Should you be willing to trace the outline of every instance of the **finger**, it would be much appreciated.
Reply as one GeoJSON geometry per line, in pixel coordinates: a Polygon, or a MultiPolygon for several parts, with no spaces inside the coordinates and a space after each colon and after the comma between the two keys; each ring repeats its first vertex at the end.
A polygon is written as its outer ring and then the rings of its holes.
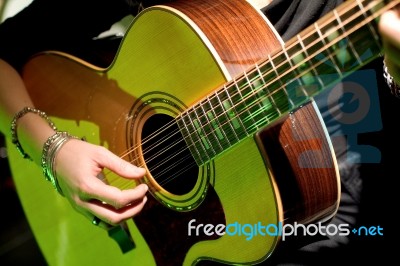
{"type": "Polygon", "coordinates": [[[131,203],[142,199],[146,194],[148,190],[148,186],[145,184],[141,184],[132,189],[128,189],[122,190],[113,186],[105,184],[97,178],[90,183],[90,187],[87,187],[82,196],[83,203],[92,200],[96,200],[100,202],[104,202],[112,206],[113,208],[118,209],[122,208],[131,203]]]}
{"type": "Polygon", "coordinates": [[[145,174],[146,172],[144,168],[138,167],[122,159],[111,152],[105,148],[103,148],[103,147],[99,149],[100,156],[96,159],[98,164],[110,170],[123,177],[130,178],[142,178],[145,174]]]}
{"type": "Polygon", "coordinates": [[[379,26],[380,33],[382,34],[382,37],[387,39],[395,45],[399,46],[400,44],[400,16],[397,11],[393,10],[389,10],[382,15],[380,19],[379,26]]]}
{"type": "Polygon", "coordinates": [[[400,58],[399,54],[400,46],[400,18],[396,11],[391,10],[384,13],[381,17],[379,25],[379,29],[382,37],[385,53],[385,57],[390,59],[393,63],[400,64],[400,58]]]}
{"type": "Polygon", "coordinates": [[[385,62],[389,72],[397,83],[400,81],[400,27],[400,12],[397,10],[390,10],[382,15],[380,19],[379,28],[382,38],[385,54],[385,62]]]}
{"type": "Polygon", "coordinates": [[[106,204],[100,204],[96,202],[87,202],[85,206],[90,213],[85,216],[92,218],[92,222],[94,225],[102,223],[106,223],[104,224],[114,226],[122,222],[135,216],[142,210],[144,206],[147,201],[147,196],[138,201],[134,202],[131,204],[123,208],[119,209],[110,208],[110,206],[106,204]]]}

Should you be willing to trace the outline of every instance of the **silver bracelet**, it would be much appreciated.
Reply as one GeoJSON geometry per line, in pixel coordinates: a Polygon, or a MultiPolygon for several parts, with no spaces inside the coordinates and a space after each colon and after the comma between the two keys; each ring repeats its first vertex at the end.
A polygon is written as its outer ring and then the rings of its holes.
{"type": "Polygon", "coordinates": [[[388,72],[387,65],[386,67],[385,60],[383,60],[383,75],[388,86],[390,90],[391,94],[392,94],[398,98],[400,98],[400,85],[395,82],[393,78],[388,72]]]}
{"type": "Polygon", "coordinates": [[[55,131],[57,131],[56,127],[52,121],[47,115],[46,113],[37,109],[30,107],[25,107],[15,115],[11,123],[11,134],[12,142],[16,147],[19,152],[23,157],[24,159],[28,159],[32,160],[29,155],[25,152],[20,143],[18,138],[17,131],[17,125],[18,119],[19,119],[28,113],[33,113],[38,115],[47,121],[47,122],[51,128],[55,131]]]}
{"type": "Polygon", "coordinates": [[[43,149],[41,161],[42,170],[45,177],[47,181],[51,182],[53,186],[60,195],[64,196],[61,188],[59,185],[55,168],[56,170],[55,159],[57,154],[63,145],[68,141],[73,138],[77,139],[77,137],[72,136],[66,132],[61,132],[57,131],[54,135],[50,136],[44,144],[43,149]]]}

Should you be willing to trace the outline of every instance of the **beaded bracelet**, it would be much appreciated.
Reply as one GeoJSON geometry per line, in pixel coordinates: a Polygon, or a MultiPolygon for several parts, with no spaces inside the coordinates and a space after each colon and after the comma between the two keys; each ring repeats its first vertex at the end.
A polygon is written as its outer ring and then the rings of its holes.
{"type": "Polygon", "coordinates": [[[23,157],[25,159],[27,159],[32,160],[29,155],[25,152],[20,143],[18,139],[17,130],[17,123],[18,119],[19,119],[28,113],[32,113],[36,114],[45,119],[50,126],[54,131],[57,131],[57,128],[45,112],[39,110],[31,107],[25,107],[15,115],[11,123],[11,132],[12,142],[16,147],[19,152],[23,157]]]}
{"type": "Polygon", "coordinates": [[[55,169],[55,159],[58,152],[65,143],[71,139],[77,139],[77,137],[72,136],[66,132],[57,131],[54,135],[50,136],[44,144],[43,149],[41,161],[42,170],[45,177],[47,181],[51,182],[53,186],[60,195],[64,196],[64,195],[59,185],[55,169]]]}
{"type": "Polygon", "coordinates": [[[383,60],[383,75],[388,86],[392,94],[398,98],[400,98],[400,85],[395,82],[393,78],[388,72],[387,65],[386,67],[385,60],[383,60]]]}

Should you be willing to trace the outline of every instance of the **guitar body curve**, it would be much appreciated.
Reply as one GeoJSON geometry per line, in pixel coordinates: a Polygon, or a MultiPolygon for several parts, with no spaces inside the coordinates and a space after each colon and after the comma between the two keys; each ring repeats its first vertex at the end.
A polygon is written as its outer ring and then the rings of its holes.
{"type": "MultiPolygon", "coordinates": [[[[245,264],[261,262],[270,256],[280,241],[280,235],[270,236],[254,235],[250,242],[245,235],[201,236],[188,236],[188,223],[194,219],[196,223],[231,224],[279,224],[290,220],[304,223],[327,220],[333,216],[338,206],[340,190],[336,161],[325,127],[314,104],[310,103],[289,114],[285,114],[272,125],[247,138],[206,163],[195,167],[196,174],[189,187],[172,193],[173,186],[167,188],[156,179],[142,150],[128,159],[150,171],[146,177],[152,194],[142,213],[126,223],[136,247],[123,255],[117,244],[100,229],[96,228],[74,211],[64,199],[58,195],[42,177],[41,168],[28,164],[11,148],[9,152],[10,164],[21,201],[31,227],[49,265],[73,265],[89,263],[99,265],[190,265],[202,260],[209,260],[231,264],[245,264]],[[284,196],[286,187],[296,188],[296,198],[284,196]]],[[[167,116],[172,120],[180,113],[279,47],[280,42],[265,18],[245,1],[205,1],[195,0],[148,8],[135,19],[123,41],[116,58],[108,69],[101,69],[72,56],[57,52],[49,52],[36,56],[26,64],[23,76],[36,107],[48,113],[60,130],[66,130],[77,136],[85,137],[89,142],[104,146],[120,156],[143,140],[148,123],[154,118],[167,116]],[[244,25],[255,25],[250,30],[244,25]]],[[[110,175],[107,182],[120,188],[133,187],[135,183],[110,175]]]]}

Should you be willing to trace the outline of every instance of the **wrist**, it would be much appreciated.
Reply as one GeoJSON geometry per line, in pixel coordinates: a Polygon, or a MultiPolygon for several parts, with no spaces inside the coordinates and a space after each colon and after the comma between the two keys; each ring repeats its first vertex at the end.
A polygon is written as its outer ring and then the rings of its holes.
{"type": "Polygon", "coordinates": [[[53,135],[57,130],[54,124],[47,115],[43,112],[34,108],[26,107],[20,111],[16,114],[11,124],[12,140],[23,157],[34,161],[39,164],[43,145],[49,136],[53,135]]]}

